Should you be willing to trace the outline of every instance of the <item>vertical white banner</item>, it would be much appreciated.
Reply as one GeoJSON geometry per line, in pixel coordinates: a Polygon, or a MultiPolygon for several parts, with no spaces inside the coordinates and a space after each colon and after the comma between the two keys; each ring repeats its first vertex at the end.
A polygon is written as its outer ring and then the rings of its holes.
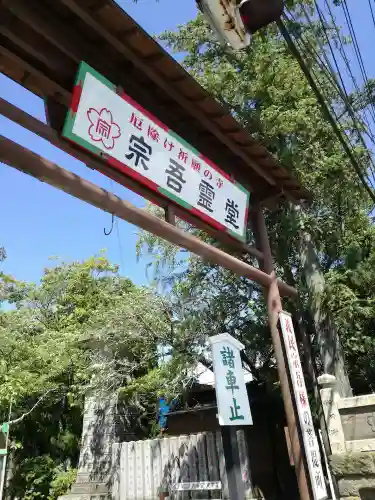
{"type": "Polygon", "coordinates": [[[219,423],[222,426],[235,426],[252,425],[253,423],[240,355],[240,351],[245,347],[238,341],[229,334],[221,334],[209,338],[212,348],[212,354],[214,371],[219,423]]]}
{"type": "Polygon", "coordinates": [[[315,432],[303,373],[291,315],[283,311],[279,313],[279,317],[288,364],[290,372],[299,420],[300,426],[302,433],[304,445],[314,498],[316,500],[324,500],[328,498],[318,442],[315,432]]]}

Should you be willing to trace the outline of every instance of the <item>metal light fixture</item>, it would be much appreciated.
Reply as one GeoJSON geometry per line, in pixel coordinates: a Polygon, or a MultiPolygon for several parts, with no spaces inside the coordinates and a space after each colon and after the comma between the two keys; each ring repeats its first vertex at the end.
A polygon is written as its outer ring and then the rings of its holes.
{"type": "Polygon", "coordinates": [[[225,45],[229,45],[235,49],[242,49],[248,46],[251,40],[251,36],[243,23],[239,11],[239,6],[237,0],[197,0],[198,7],[202,12],[220,41],[225,45]]]}

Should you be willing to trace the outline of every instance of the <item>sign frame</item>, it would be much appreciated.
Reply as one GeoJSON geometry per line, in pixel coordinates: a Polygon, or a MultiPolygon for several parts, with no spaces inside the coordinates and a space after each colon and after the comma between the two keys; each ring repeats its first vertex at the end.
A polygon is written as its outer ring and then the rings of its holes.
{"type": "Polygon", "coordinates": [[[243,344],[227,333],[223,333],[215,336],[209,337],[212,353],[213,369],[215,377],[215,389],[217,402],[218,420],[220,426],[244,426],[253,425],[253,420],[244,375],[240,353],[244,348],[243,344]],[[227,393],[232,389],[231,402],[233,406],[228,406],[227,393]],[[224,374],[226,381],[221,378],[224,374]],[[230,415],[227,409],[230,408],[230,415]]]}
{"type": "Polygon", "coordinates": [[[288,367],[292,384],[300,429],[302,436],[306,458],[314,500],[324,500],[328,499],[328,493],[322,466],[322,460],[318,441],[314,426],[306,387],[297,343],[292,320],[291,314],[285,311],[279,311],[279,321],[281,332],[281,337],[284,345],[288,367]]]}
{"type": "MultiPolygon", "coordinates": [[[[70,106],[68,110],[62,132],[62,137],[91,153],[107,163],[111,168],[123,174],[126,186],[126,177],[130,177],[144,186],[151,191],[160,195],[169,203],[178,205],[185,211],[198,218],[216,230],[223,231],[236,240],[246,243],[246,238],[250,197],[250,192],[230,175],[225,172],[209,159],[203,155],[186,141],[139,104],[121,89],[115,85],[85,62],[81,61],[77,73],[70,106]],[[110,151],[106,152],[73,132],[73,130],[78,109],[80,104],[84,82],[87,74],[89,74],[103,85],[112,91],[143,115],[157,127],[164,130],[167,134],[184,146],[191,154],[197,157],[220,176],[244,193],[246,197],[246,203],[242,229],[241,233],[231,229],[199,209],[150,180],[139,172],[125,163],[111,156],[110,151]]],[[[135,190],[130,186],[129,189],[135,190]]]]}

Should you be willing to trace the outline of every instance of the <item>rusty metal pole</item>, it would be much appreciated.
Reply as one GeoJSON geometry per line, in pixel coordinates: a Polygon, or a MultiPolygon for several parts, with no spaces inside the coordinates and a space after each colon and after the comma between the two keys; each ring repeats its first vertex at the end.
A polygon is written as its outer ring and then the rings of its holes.
{"type": "MultiPolygon", "coordinates": [[[[71,195],[126,221],[167,240],[171,243],[197,254],[207,261],[227,268],[237,275],[252,280],[265,287],[270,286],[272,280],[268,274],[225,252],[164,221],[142,209],[136,207],[115,195],[43,158],[20,145],[0,135],[0,162],[26,173],[71,195]]],[[[296,290],[285,283],[280,282],[280,289],[284,289],[288,295],[296,295],[296,290]]]]}
{"type": "Polygon", "coordinates": [[[258,203],[252,207],[252,221],[254,234],[258,248],[263,252],[264,258],[263,262],[259,260],[259,264],[263,270],[273,278],[272,282],[269,288],[264,288],[267,298],[268,316],[274,350],[278,371],[285,411],[295,469],[298,485],[301,500],[313,500],[306,471],[302,440],[298,431],[297,422],[298,418],[295,407],[293,404],[290,380],[288,376],[284,354],[280,334],[278,327],[278,316],[280,311],[282,311],[282,305],[274,267],[268,235],[263,212],[258,203]]]}

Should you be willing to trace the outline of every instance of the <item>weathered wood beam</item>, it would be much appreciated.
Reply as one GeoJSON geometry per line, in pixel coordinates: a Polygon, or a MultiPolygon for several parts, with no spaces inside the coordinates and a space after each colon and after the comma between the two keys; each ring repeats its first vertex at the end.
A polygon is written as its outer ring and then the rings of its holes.
{"type": "Polygon", "coordinates": [[[265,190],[267,186],[265,181],[260,185],[248,182],[248,175],[234,163],[234,158],[228,152],[224,145],[219,150],[217,144],[213,145],[209,139],[213,138],[212,134],[208,132],[204,135],[199,131],[195,131],[196,118],[191,117],[191,124],[186,120],[182,121],[173,109],[173,106],[169,106],[159,103],[154,94],[150,94],[150,90],[133,79],[128,70],[124,71],[121,65],[116,65],[104,56],[100,58],[95,47],[73,31],[67,31],[66,26],[61,23],[58,18],[39,5],[31,5],[21,0],[3,0],[8,10],[17,17],[29,25],[41,36],[71,59],[78,66],[81,61],[85,61],[113,82],[121,85],[134,98],[163,121],[167,121],[169,127],[193,143],[195,147],[224,169],[229,165],[236,179],[252,191],[260,189],[265,190]]]}
{"type": "Polygon", "coordinates": [[[201,111],[196,107],[192,106],[191,101],[183,96],[174,86],[167,81],[150,65],[145,61],[130,47],[125,42],[121,41],[103,27],[104,26],[100,23],[73,0],[58,0],[62,3],[113,46],[118,52],[122,54],[146,75],[150,80],[154,82],[166,92],[181,106],[190,114],[207,127],[216,137],[248,165],[254,171],[268,182],[272,186],[276,185],[274,178],[252,160],[240,146],[225,133],[201,111]]]}
{"type": "MultiPolygon", "coordinates": [[[[169,201],[153,192],[150,191],[139,183],[109,167],[102,161],[95,159],[94,157],[80,149],[76,148],[66,141],[62,140],[56,130],[41,122],[32,116],[1,98],[0,99],[0,114],[20,125],[32,132],[43,138],[55,146],[81,161],[90,168],[98,171],[111,178],[116,182],[134,191],[145,198],[162,207],[167,208],[169,201]]],[[[185,211],[176,205],[173,208],[174,214],[181,219],[184,219],[193,225],[203,230],[222,243],[225,247],[241,254],[249,254],[261,259],[263,254],[254,247],[243,243],[232,238],[222,231],[218,231],[194,216],[185,211]]]]}
{"type": "MultiPolygon", "coordinates": [[[[20,57],[6,48],[0,45],[0,55],[7,64],[3,63],[5,67],[8,68],[13,64],[24,73],[24,78],[32,79],[36,82],[35,89],[33,85],[29,85],[31,91],[35,92],[42,97],[47,96],[54,96],[55,99],[63,104],[68,106],[70,102],[71,96],[70,92],[69,92],[60,85],[46,76],[20,57]],[[38,83],[39,88],[36,88],[38,83]],[[42,90],[43,94],[40,94],[42,90]]],[[[25,81],[17,80],[21,84],[25,84],[25,81]]]]}
{"type": "MultiPolygon", "coordinates": [[[[94,65],[98,71],[110,72],[114,69],[107,62],[105,57],[98,56],[98,51],[96,47],[88,42],[73,30],[68,30],[66,25],[61,22],[59,18],[55,16],[44,7],[37,3],[33,4],[29,4],[20,0],[3,0],[8,10],[21,20],[28,24],[35,31],[53,46],[60,50],[66,56],[77,65],[83,60],[94,65]]],[[[103,46],[100,50],[103,51],[103,46]]]]}
{"type": "Polygon", "coordinates": [[[0,33],[33,57],[38,60],[55,73],[61,77],[63,77],[70,73],[74,74],[75,66],[73,62],[63,53],[45,40],[39,33],[34,31],[27,22],[19,19],[9,11],[5,11],[5,15],[1,14],[5,9],[3,5],[0,11],[0,33]]]}
{"type": "MultiPolygon", "coordinates": [[[[12,141],[0,135],[0,161],[32,176],[77,198],[99,208],[160,237],[174,244],[200,256],[205,260],[217,265],[223,266],[239,276],[246,277],[268,288],[274,281],[273,277],[246,263],[210,245],[141,209],[140,209],[121,199],[115,195],[43,158],[12,141]]],[[[281,283],[283,289],[288,293],[298,293],[293,288],[281,283]]]]}

